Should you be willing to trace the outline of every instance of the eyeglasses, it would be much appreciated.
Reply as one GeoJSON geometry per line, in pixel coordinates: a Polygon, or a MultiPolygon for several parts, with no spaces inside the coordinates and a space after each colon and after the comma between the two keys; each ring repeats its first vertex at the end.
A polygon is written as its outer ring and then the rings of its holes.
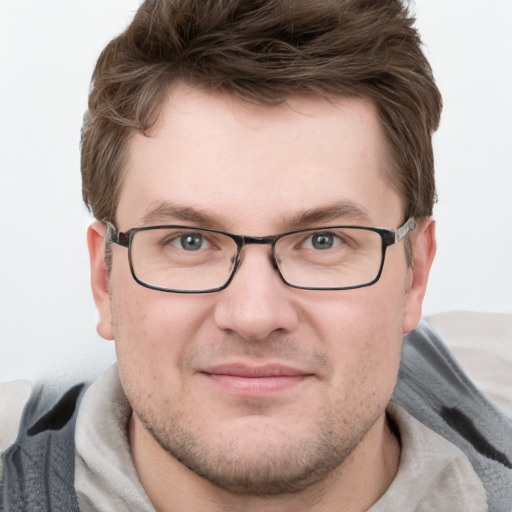
{"type": "Polygon", "coordinates": [[[335,226],[303,229],[266,237],[257,237],[237,235],[213,229],[174,225],[164,225],[134,228],[122,233],[113,224],[106,222],[105,246],[112,243],[128,248],[129,263],[132,275],[136,282],[145,287],[166,292],[185,293],[208,293],[222,290],[228,286],[241,262],[243,246],[253,244],[270,246],[273,265],[284,283],[295,288],[314,290],[342,290],[369,286],[377,282],[381,276],[387,247],[399,242],[410,232],[416,228],[416,221],[411,217],[400,227],[392,230],[359,226],[335,226]]]}

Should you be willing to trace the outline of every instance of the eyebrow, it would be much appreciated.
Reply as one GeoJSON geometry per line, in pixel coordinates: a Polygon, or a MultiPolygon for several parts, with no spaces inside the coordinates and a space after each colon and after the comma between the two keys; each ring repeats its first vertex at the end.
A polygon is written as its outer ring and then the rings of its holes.
{"type": "Polygon", "coordinates": [[[370,216],[368,210],[359,204],[349,200],[343,200],[325,206],[296,212],[295,214],[287,215],[283,218],[283,225],[286,230],[293,230],[303,227],[315,225],[319,226],[323,224],[334,223],[336,224],[348,222],[356,222],[362,224],[370,223],[370,216]]]}
{"type": "MultiPolygon", "coordinates": [[[[296,211],[281,217],[281,228],[283,232],[299,229],[304,227],[325,225],[329,223],[342,223],[346,222],[366,224],[370,221],[368,210],[361,205],[349,200],[342,200],[322,207],[296,211]]],[[[143,225],[147,226],[151,225],[164,224],[171,222],[184,222],[191,223],[198,227],[206,227],[223,231],[230,222],[226,216],[208,212],[192,207],[170,202],[163,202],[149,208],[141,220],[143,225]]]]}
{"type": "Polygon", "coordinates": [[[221,230],[228,220],[223,216],[208,213],[195,208],[174,203],[168,202],[163,202],[149,210],[142,218],[143,225],[149,225],[170,222],[185,222],[192,223],[200,227],[206,227],[221,230]]]}

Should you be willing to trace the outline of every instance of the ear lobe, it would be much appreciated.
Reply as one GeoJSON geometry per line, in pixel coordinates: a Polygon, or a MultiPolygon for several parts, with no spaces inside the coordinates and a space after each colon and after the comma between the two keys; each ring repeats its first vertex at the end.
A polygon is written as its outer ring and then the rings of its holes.
{"type": "Polygon", "coordinates": [[[99,315],[99,321],[97,327],[98,333],[104,338],[110,340],[114,339],[112,324],[111,309],[109,290],[109,276],[105,265],[104,250],[104,245],[105,225],[98,220],[89,226],[87,234],[91,271],[91,286],[94,299],[99,315]]]}
{"type": "Polygon", "coordinates": [[[431,218],[424,218],[419,220],[414,236],[411,240],[413,255],[413,263],[409,271],[408,285],[403,322],[403,333],[409,332],[415,328],[421,319],[422,311],[422,304],[425,293],[431,267],[437,248],[435,232],[435,221],[431,218]]]}

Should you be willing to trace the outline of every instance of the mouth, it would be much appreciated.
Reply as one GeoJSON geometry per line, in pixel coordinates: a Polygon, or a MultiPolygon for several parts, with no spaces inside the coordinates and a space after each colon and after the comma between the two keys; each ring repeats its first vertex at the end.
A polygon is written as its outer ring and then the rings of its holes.
{"type": "Polygon", "coordinates": [[[206,369],[201,372],[211,383],[232,394],[247,396],[265,396],[285,391],[300,385],[313,375],[299,369],[283,365],[276,364],[256,366],[252,366],[243,364],[225,364],[206,369]]]}

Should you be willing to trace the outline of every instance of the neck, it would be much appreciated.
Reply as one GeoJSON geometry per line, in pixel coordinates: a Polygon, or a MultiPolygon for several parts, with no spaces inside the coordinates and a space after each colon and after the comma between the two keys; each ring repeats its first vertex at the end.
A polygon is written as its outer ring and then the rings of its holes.
{"type": "Polygon", "coordinates": [[[400,445],[395,435],[390,431],[384,414],[376,422],[349,456],[326,478],[297,493],[267,496],[257,496],[233,494],[216,486],[194,473],[164,450],[155,440],[134,414],[131,419],[129,434],[133,458],[140,480],[157,512],[197,512],[207,510],[213,512],[235,511],[239,512],[255,510],[263,512],[301,511],[316,512],[366,510],[371,506],[383,495],[396,475],[400,456],[400,445]]]}

